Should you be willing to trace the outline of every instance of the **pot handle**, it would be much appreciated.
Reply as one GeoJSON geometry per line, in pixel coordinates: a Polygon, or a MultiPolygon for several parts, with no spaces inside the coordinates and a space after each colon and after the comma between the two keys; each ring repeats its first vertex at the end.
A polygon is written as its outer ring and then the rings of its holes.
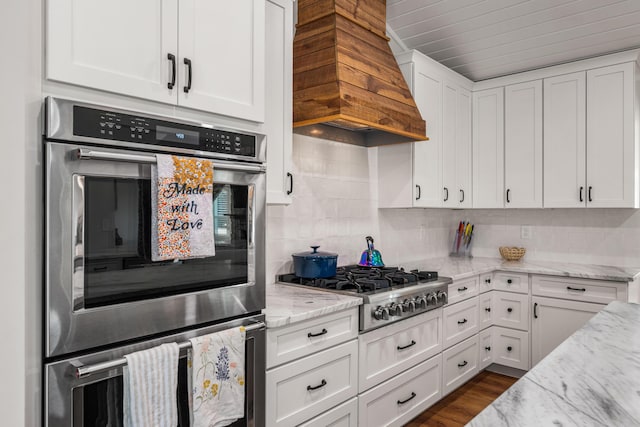
{"type": "Polygon", "coordinates": [[[370,250],[371,252],[374,248],[374,241],[372,237],[371,236],[367,236],[366,239],[369,252],[370,250]]]}
{"type": "Polygon", "coordinates": [[[312,254],[313,252],[314,254],[318,252],[317,251],[320,246],[310,246],[313,250],[312,254]]]}

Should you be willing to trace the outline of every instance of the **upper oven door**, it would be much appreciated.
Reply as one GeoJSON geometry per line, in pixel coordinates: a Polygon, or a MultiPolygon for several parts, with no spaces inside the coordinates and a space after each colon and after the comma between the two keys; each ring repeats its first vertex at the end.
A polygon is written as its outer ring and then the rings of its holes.
{"type": "Polygon", "coordinates": [[[46,146],[46,337],[46,353],[49,357],[216,320],[258,312],[264,307],[264,232],[265,176],[259,165],[215,162],[213,206],[216,256],[206,258],[164,262],[151,262],[151,169],[155,156],[147,153],[101,148],[92,148],[49,142],[46,146]]]}

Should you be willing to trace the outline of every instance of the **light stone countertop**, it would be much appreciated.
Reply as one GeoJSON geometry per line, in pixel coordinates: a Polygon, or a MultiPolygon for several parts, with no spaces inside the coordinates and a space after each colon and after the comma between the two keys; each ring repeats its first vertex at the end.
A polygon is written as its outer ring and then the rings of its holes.
{"type": "Polygon", "coordinates": [[[640,268],[604,266],[589,264],[582,264],[542,261],[505,261],[500,258],[469,258],[446,257],[442,258],[428,259],[413,263],[408,263],[404,268],[417,268],[438,271],[439,276],[451,277],[454,281],[497,270],[512,272],[549,275],[589,279],[595,279],[613,281],[631,282],[640,276],[640,268]]]}
{"type": "Polygon", "coordinates": [[[266,287],[266,309],[262,310],[265,315],[267,328],[274,328],[336,312],[361,305],[363,300],[359,297],[350,296],[323,291],[319,291],[308,287],[274,284],[266,287]]]}
{"type": "MultiPolygon", "coordinates": [[[[640,277],[640,268],[618,267],[542,261],[522,261],[510,262],[497,258],[486,258],[478,257],[468,258],[442,257],[401,264],[406,270],[417,268],[436,271],[442,276],[458,280],[498,270],[512,272],[553,275],[558,276],[626,282],[631,282],[640,277]]],[[[266,309],[262,311],[266,314],[267,327],[274,328],[339,311],[362,304],[362,299],[356,296],[351,296],[316,290],[306,287],[281,284],[267,285],[266,296],[266,309]]]]}
{"type": "Polygon", "coordinates": [[[467,425],[471,427],[544,426],[640,426],[640,305],[615,301],[611,303],[540,362],[467,425]]]}

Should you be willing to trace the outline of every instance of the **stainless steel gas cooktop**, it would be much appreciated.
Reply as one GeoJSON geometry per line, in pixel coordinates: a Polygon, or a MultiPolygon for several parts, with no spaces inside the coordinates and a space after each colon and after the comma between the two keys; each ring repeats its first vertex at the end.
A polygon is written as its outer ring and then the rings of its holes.
{"type": "Polygon", "coordinates": [[[437,272],[417,270],[406,271],[402,268],[394,267],[369,268],[355,265],[338,267],[335,277],[328,278],[308,279],[299,277],[294,274],[286,274],[278,277],[280,282],[302,286],[309,286],[319,290],[363,297],[363,303],[360,307],[360,331],[365,332],[442,306],[447,303],[447,289],[452,280],[447,277],[439,277],[437,272]]]}

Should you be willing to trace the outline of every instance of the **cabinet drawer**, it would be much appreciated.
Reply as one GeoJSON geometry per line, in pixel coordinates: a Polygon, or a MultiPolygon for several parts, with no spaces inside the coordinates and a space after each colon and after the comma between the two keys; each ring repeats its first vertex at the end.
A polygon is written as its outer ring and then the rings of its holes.
{"type": "Polygon", "coordinates": [[[357,340],[351,341],[271,370],[266,372],[266,424],[270,426],[290,426],[297,425],[335,406],[357,394],[357,340]]]}
{"type": "Polygon", "coordinates": [[[442,362],[441,353],[376,387],[358,396],[358,420],[360,426],[402,426],[442,398],[441,386],[442,382],[442,362]]]}
{"type": "Polygon", "coordinates": [[[479,280],[477,276],[474,277],[455,281],[448,286],[448,303],[452,304],[472,297],[478,295],[479,280]]]}
{"type": "Polygon", "coordinates": [[[532,276],[532,295],[545,296],[587,302],[606,304],[612,301],[627,301],[627,288],[628,286],[626,282],[613,282],[585,279],[578,279],[550,276],[532,276]]]}
{"type": "Polygon", "coordinates": [[[486,293],[482,294],[478,297],[479,303],[478,311],[479,315],[479,329],[481,330],[490,326],[493,324],[493,314],[494,310],[493,303],[493,293],[486,293]]]}
{"type": "Polygon", "coordinates": [[[478,337],[476,335],[443,352],[443,396],[449,393],[464,383],[478,373],[478,337]]]}
{"type": "Polygon", "coordinates": [[[267,329],[267,369],[316,352],[355,338],[358,334],[358,307],[343,311],[274,329],[267,329]]]}
{"type": "Polygon", "coordinates": [[[521,294],[497,291],[493,291],[492,300],[493,325],[519,329],[525,331],[529,331],[529,296],[526,294],[521,294]]]}
{"type": "Polygon", "coordinates": [[[443,325],[444,347],[445,349],[477,333],[478,331],[478,297],[455,304],[445,306],[443,310],[443,325]]]}
{"type": "Polygon", "coordinates": [[[300,427],[358,427],[358,409],[357,398],[355,397],[350,400],[320,415],[305,423],[300,425],[300,427]]]}
{"type": "Polygon", "coordinates": [[[391,325],[359,336],[359,392],[363,392],[371,387],[405,371],[412,366],[442,351],[442,309],[436,309],[391,325]]]}
{"type": "Polygon", "coordinates": [[[493,361],[492,345],[493,341],[493,328],[489,328],[482,331],[478,334],[478,347],[479,353],[478,358],[479,370],[482,370],[489,366],[493,361]]]}
{"type": "Polygon", "coordinates": [[[494,290],[500,290],[512,292],[524,293],[528,293],[528,275],[520,273],[496,272],[493,276],[492,282],[494,290]]]}
{"type": "Polygon", "coordinates": [[[492,281],[493,283],[493,273],[486,273],[488,274],[483,274],[479,276],[479,292],[482,293],[492,290],[493,288],[492,281]]]}
{"type": "Polygon", "coordinates": [[[492,346],[493,362],[502,365],[524,370],[529,370],[529,336],[527,332],[493,326],[492,346]]]}

